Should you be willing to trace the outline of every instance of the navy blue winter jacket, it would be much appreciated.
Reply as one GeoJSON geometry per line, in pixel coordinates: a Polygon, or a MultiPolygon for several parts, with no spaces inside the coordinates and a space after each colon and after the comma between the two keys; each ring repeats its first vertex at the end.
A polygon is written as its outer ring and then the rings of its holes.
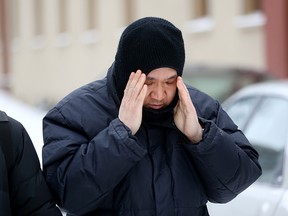
{"type": "Polygon", "coordinates": [[[8,129],[5,134],[11,133],[11,140],[4,139],[4,137],[0,137],[0,212],[0,216],[58,216],[62,215],[60,211],[57,207],[43,176],[38,157],[32,142],[27,132],[21,123],[0,111],[0,124],[7,124],[8,129]],[[5,148],[4,145],[10,149],[5,148]],[[8,165],[10,161],[11,166],[8,165]]]}
{"type": "Polygon", "coordinates": [[[46,179],[57,199],[58,204],[65,209],[70,215],[129,216],[208,216],[206,205],[207,201],[222,203],[227,202],[234,198],[256,180],[261,174],[261,169],[258,163],[258,155],[247,139],[222,109],[219,103],[197,89],[190,87],[188,89],[202,125],[205,129],[202,141],[197,144],[191,144],[188,140],[173,124],[173,117],[157,124],[142,124],[138,132],[133,136],[130,131],[118,118],[118,112],[120,104],[115,91],[112,66],[104,79],[90,83],[74,91],[67,96],[48,112],[43,121],[44,133],[43,162],[46,179]]]}

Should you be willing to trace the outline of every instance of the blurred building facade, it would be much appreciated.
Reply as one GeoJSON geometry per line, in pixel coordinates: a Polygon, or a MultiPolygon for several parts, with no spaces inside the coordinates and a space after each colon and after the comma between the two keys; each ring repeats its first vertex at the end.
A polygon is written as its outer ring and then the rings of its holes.
{"type": "Polygon", "coordinates": [[[124,28],[131,22],[136,19],[147,16],[156,16],[168,19],[182,30],[185,42],[186,52],[186,64],[203,64],[222,65],[251,68],[272,73],[281,78],[288,77],[288,25],[287,0],[224,0],[220,1],[210,0],[79,0],[0,0],[0,71],[1,87],[10,89],[15,95],[32,104],[37,105],[44,103],[54,103],[72,90],[96,79],[103,77],[113,61],[116,53],[119,38],[124,28]]]}

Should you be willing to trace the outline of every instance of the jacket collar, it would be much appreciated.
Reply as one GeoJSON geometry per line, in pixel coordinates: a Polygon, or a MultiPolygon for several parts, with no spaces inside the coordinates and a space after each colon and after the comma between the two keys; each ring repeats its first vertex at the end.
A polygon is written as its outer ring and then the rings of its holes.
{"type": "Polygon", "coordinates": [[[120,106],[121,101],[120,100],[117,94],[115,83],[115,78],[114,74],[115,70],[115,67],[114,62],[108,70],[106,78],[107,76],[107,87],[111,94],[115,102],[117,107],[119,108],[120,106]]]}

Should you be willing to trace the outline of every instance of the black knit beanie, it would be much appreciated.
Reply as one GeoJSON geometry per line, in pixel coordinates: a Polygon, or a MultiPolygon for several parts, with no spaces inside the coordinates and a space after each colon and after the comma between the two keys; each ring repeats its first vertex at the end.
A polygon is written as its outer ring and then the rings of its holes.
{"type": "Polygon", "coordinates": [[[172,68],[176,70],[178,75],[181,76],[185,60],[185,56],[184,43],[181,31],[171,23],[165,19],[153,17],[147,17],[138,20],[129,25],[124,31],[120,39],[114,65],[115,67],[114,75],[116,88],[119,99],[122,100],[123,94],[131,72],[135,72],[139,69],[146,74],[157,68],[166,67],[172,68]]]}

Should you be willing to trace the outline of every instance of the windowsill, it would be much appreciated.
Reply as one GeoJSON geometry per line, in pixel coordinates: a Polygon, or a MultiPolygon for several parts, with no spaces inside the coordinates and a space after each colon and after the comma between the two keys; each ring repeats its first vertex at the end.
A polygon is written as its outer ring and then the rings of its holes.
{"type": "Polygon", "coordinates": [[[206,17],[200,18],[192,20],[187,22],[186,27],[188,32],[191,33],[196,33],[209,32],[213,30],[214,26],[214,22],[212,18],[208,16],[206,17]]]}
{"type": "Polygon", "coordinates": [[[57,37],[56,42],[56,46],[59,47],[65,47],[69,46],[72,42],[72,38],[71,34],[70,34],[66,32],[62,32],[64,33],[59,33],[59,35],[57,37]]]}
{"type": "Polygon", "coordinates": [[[256,12],[239,16],[235,19],[235,24],[237,28],[247,28],[260,27],[265,25],[266,21],[266,19],[263,13],[258,11],[256,11],[256,12]]]}
{"type": "Polygon", "coordinates": [[[45,45],[45,41],[44,36],[40,35],[36,35],[32,40],[32,47],[34,50],[43,49],[45,45]]]}
{"type": "Polygon", "coordinates": [[[101,40],[100,39],[101,35],[99,31],[94,29],[89,29],[91,30],[84,31],[81,37],[81,41],[85,44],[94,44],[101,40]]]}
{"type": "Polygon", "coordinates": [[[19,51],[20,49],[20,38],[18,37],[16,37],[12,39],[10,48],[12,53],[15,53],[19,51]]]}

